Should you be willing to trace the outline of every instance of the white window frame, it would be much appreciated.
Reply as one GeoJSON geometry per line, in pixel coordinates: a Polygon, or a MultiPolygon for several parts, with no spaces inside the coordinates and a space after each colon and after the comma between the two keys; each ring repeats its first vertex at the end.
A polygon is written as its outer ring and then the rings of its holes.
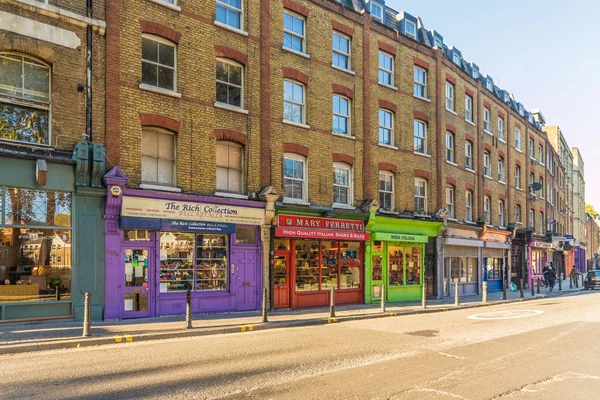
{"type": "Polygon", "coordinates": [[[467,140],[465,142],[465,168],[472,170],[473,170],[473,143],[467,140]]]}
{"type": "Polygon", "coordinates": [[[515,129],[515,149],[519,151],[521,151],[521,132],[519,129],[515,129]]]}
{"type": "Polygon", "coordinates": [[[383,204],[379,204],[382,211],[393,212],[395,207],[395,176],[394,174],[388,171],[379,171],[379,185],[380,199],[381,197],[381,193],[390,194],[390,208],[388,209],[383,208],[383,204]],[[385,185],[388,179],[391,183],[391,191],[381,189],[381,185],[382,177],[385,185]]]}
{"type": "Polygon", "coordinates": [[[348,63],[347,68],[335,64],[334,61],[333,54],[332,55],[332,65],[338,68],[342,69],[346,71],[351,71],[352,67],[351,61],[352,43],[352,39],[351,37],[337,31],[333,31],[332,36],[332,53],[337,53],[338,54],[344,57],[347,57],[348,63]],[[334,43],[333,36],[337,36],[341,39],[348,40],[348,54],[339,49],[335,49],[333,43],[334,43]]]}
{"type": "Polygon", "coordinates": [[[491,80],[490,79],[486,79],[486,87],[488,90],[493,91],[493,84],[491,80]]]}
{"type": "Polygon", "coordinates": [[[394,56],[391,54],[380,50],[378,53],[378,83],[383,85],[390,86],[394,86],[394,74],[395,64],[394,66],[395,61],[394,56]],[[391,59],[391,71],[386,68],[382,67],[381,62],[380,64],[379,59],[382,55],[391,59]],[[390,81],[389,83],[380,81],[379,79],[379,71],[381,71],[385,73],[390,75],[390,81]]]}
{"type": "Polygon", "coordinates": [[[284,202],[308,202],[308,174],[307,157],[294,153],[284,153],[282,163],[282,186],[283,190],[284,202]],[[290,197],[285,197],[285,183],[284,183],[286,179],[294,181],[300,180],[296,178],[285,178],[285,161],[286,159],[303,163],[302,195],[301,199],[290,197]]]}
{"type": "Polygon", "coordinates": [[[414,68],[413,74],[414,84],[413,91],[413,95],[419,98],[427,99],[427,80],[428,70],[424,68],[415,65],[414,68]],[[416,72],[418,71],[423,72],[424,80],[424,82],[419,82],[417,79],[416,72]],[[420,88],[423,92],[423,96],[417,93],[420,88]]]}
{"type": "Polygon", "coordinates": [[[498,117],[498,139],[502,141],[505,141],[504,130],[504,120],[502,117],[498,117]]]}
{"type": "Polygon", "coordinates": [[[295,123],[305,124],[306,118],[306,86],[302,83],[292,80],[284,79],[284,91],[283,95],[284,109],[284,115],[283,119],[288,122],[295,123]],[[302,95],[303,103],[298,103],[292,100],[285,100],[285,82],[289,82],[294,85],[299,86],[302,90],[302,95]],[[296,106],[300,106],[302,110],[301,117],[301,122],[290,120],[285,118],[285,104],[286,102],[296,106]]]}
{"type": "Polygon", "coordinates": [[[539,179],[539,184],[540,182],[541,186],[539,193],[539,197],[540,199],[544,199],[544,183],[545,183],[543,178],[541,176],[539,179]]]}
{"type": "Polygon", "coordinates": [[[405,20],[405,35],[416,40],[417,38],[417,27],[415,23],[411,21],[407,20],[405,20]],[[414,33],[409,32],[408,26],[412,26],[414,30],[414,33]]]}
{"type": "Polygon", "coordinates": [[[492,134],[491,133],[491,122],[490,118],[491,114],[490,110],[486,107],[484,107],[483,116],[484,125],[483,126],[484,132],[492,134]]]}
{"type": "Polygon", "coordinates": [[[451,218],[455,218],[455,190],[453,186],[446,186],[446,205],[449,217],[451,218]]]}
{"type": "Polygon", "coordinates": [[[334,197],[333,202],[333,206],[351,207],[353,203],[353,170],[352,166],[345,163],[333,163],[333,169],[334,175],[333,186],[334,190],[333,191],[334,197]],[[335,199],[335,187],[348,187],[348,202],[344,203],[336,202],[335,199]],[[348,171],[348,186],[340,185],[335,182],[335,170],[344,170],[348,171]]]}
{"type": "Polygon", "coordinates": [[[427,123],[421,120],[415,119],[413,122],[413,149],[414,153],[421,154],[427,154],[427,138],[428,134],[427,129],[427,123]],[[417,126],[423,125],[423,129],[424,135],[423,137],[417,136],[417,126]],[[417,150],[417,146],[415,146],[416,141],[423,141],[423,152],[417,150]]]}
{"type": "Polygon", "coordinates": [[[337,94],[332,95],[332,111],[333,115],[332,122],[332,132],[339,135],[352,136],[351,121],[351,117],[352,101],[350,98],[337,94]],[[347,101],[347,115],[336,113],[333,105],[336,97],[343,100],[347,101]],[[334,122],[336,117],[341,118],[346,120],[347,132],[336,132],[334,126],[334,122]]]}
{"type": "Polygon", "coordinates": [[[539,161],[541,165],[544,165],[544,146],[540,144],[538,144],[538,155],[539,161]]]}
{"type": "Polygon", "coordinates": [[[484,211],[486,219],[486,225],[490,225],[492,220],[491,219],[491,198],[488,196],[484,196],[484,211]]]}
{"type": "Polygon", "coordinates": [[[287,49],[293,52],[298,52],[306,54],[306,18],[302,15],[298,14],[287,9],[284,9],[284,16],[283,31],[284,35],[283,40],[283,48],[287,49]],[[301,20],[303,25],[303,36],[297,33],[289,30],[285,28],[285,13],[294,18],[301,20]],[[301,39],[302,45],[302,50],[297,50],[291,47],[286,46],[285,41],[285,35],[286,33],[290,35],[301,39]]]}
{"type": "MultiPolygon", "coordinates": [[[[217,192],[232,193],[240,194],[244,193],[244,148],[242,145],[232,142],[224,140],[217,141],[217,146],[227,146],[229,152],[229,147],[233,147],[240,150],[241,158],[240,156],[241,164],[241,169],[239,170],[240,178],[240,192],[236,191],[230,190],[229,185],[229,178],[228,181],[228,189],[221,189],[217,188],[217,192]]],[[[228,177],[231,170],[238,171],[229,165],[225,166],[219,166],[217,161],[216,168],[228,169],[227,170],[228,177]]]]}
{"type": "Polygon", "coordinates": [[[535,144],[534,140],[530,138],[529,141],[529,155],[530,159],[535,160],[535,152],[534,148],[535,144]]]}
{"type": "Polygon", "coordinates": [[[371,1],[371,14],[372,18],[380,22],[383,22],[383,8],[382,6],[371,1]],[[375,9],[379,10],[379,16],[374,13],[373,9],[375,9]]]}
{"type": "Polygon", "coordinates": [[[489,152],[484,152],[483,162],[484,164],[484,176],[487,177],[492,178],[491,173],[491,162],[490,158],[491,156],[489,152]]]}
{"type": "MultiPolygon", "coordinates": [[[[147,39],[155,42],[164,44],[174,48],[174,66],[172,67],[149,60],[144,60],[142,56],[141,59],[142,63],[146,63],[154,65],[160,67],[173,70],[173,87],[169,89],[158,86],[158,81],[156,85],[146,83],[142,83],[142,85],[150,86],[150,87],[170,92],[177,92],[178,62],[178,45],[175,43],[163,38],[159,36],[148,34],[142,34],[142,40],[147,39]]],[[[157,74],[157,79],[159,79],[158,72],[157,74]]],[[[160,60],[160,53],[159,58],[160,60]]]]}
{"type": "Polygon", "coordinates": [[[515,168],[515,187],[519,189],[521,189],[521,167],[518,165],[516,165],[515,168]]]}
{"type": "Polygon", "coordinates": [[[418,185],[422,184],[424,189],[424,196],[418,196],[414,193],[413,195],[416,201],[417,198],[422,199],[423,199],[423,203],[424,207],[421,209],[416,209],[416,206],[414,211],[417,213],[421,212],[421,211],[426,213],[428,208],[427,200],[428,194],[427,180],[426,180],[422,178],[415,178],[414,181],[414,187],[415,189],[418,185]]]}
{"type": "Polygon", "coordinates": [[[452,112],[455,112],[455,105],[454,101],[455,85],[450,82],[446,81],[446,99],[445,103],[446,109],[452,112]]]}
{"type": "Polygon", "coordinates": [[[394,113],[387,109],[379,108],[378,111],[378,143],[385,145],[394,146],[395,141],[394,134],[394,113]],[[381,114],[382,112],[390,115],[391,127],[384,126],[381,122],[381,114]],[[389,131],[390,143],[385,143],[381,141],[381,136],[380,131],[381,129],[389,131]]]}
{"type": "Polygon", "coordinates": [[[238,63],[228,59],[222,58],[217,58],[216,61],[224,63],[241,69],[241,84],[240,86],[227,82],[216,79],[216,83],[228,86],[239,87],[240,91],[240,105],[238,106],[227,103],[219,102],[217,99],[217,103],[222,104],[229,107],[233,107],[237,108],[244,109],[244,77],[245,79],[244,72],[244,66],[238,63]]]}
{"type": "Polygon", "coordinates": [[[151,128],[147,129],[142,129],[142,141],[140,149],[141,154],[142,158],[141,157],[140,171],[144,170],[142,165],[144,157],[151,157],[156,159],[157,171],[156,175],[157,179],[156,181],[147,181],[143,180],[143,173],[141,173],[141,177],[140,181],[142,185],[146,184],[150,185],[154,185],[168,187],[177,187],[177,137],[174,133],[164,129],[156,128],[151,128]],[[163,135],[170,136],[173,141],[173,158],[166,158],[158,156],[144,155],[143,148],[144,132],[152,132],[156,133],[157,137],[158,144],[160,144],[159,135],[163,135]],[[159,174],[158,175],[159,164],[158,160],[162,160],[172,161],[173,165],[173,170],[172,183],[166,183],[158,182],[158,178],[159,174]]]}
{"type": "Polygon", "coordinates": [[[451,163],[455,163],[455,138],[453,133],[449,131],[446,131],[445,150],[446,148],[446,161],[447,161],[451,163]]]}
{"type": "Polygon", "coordinates": [[[466,190],[465,199],[465,221],[469,222],[473,222],[473,192],[470,190],[466,190]]]}
{"type": "Polygon", "coordinates": [[[471,96],[467,94],[465,96],[465,120],[472,123],[474,122],[473,115],[473,100],[471,96]]]}
{"type": "MultiPolygon", "coordinates": [[[[240,26],[239,28],[229,24],[230,23],[223,23],[216,20],[216,10],[215,13],[215,21],[221,24],[225,24],[227,26],[240,31],[244,31],[244,0],[240,0],[240,7],[239,9],[235,7],[225,3],[220,0],[216,0],[216,5],[219,5],[235,13],[239,13],[240,17],[240,26]]],[[[172,0],[174,1],[173,5],[176,5],[177,0],[172,0]]],[[[161,0],[164,1],[166,0],[161,0]]]]}
{"type": "Polygon", "coordinates": [[[498,181],[504,183],[505,183],[505,177],[504,160],[501,158],[499,158],[498,161],[498,181]]]}
{"type": "Polygon", "coordinates": [[[517,204],[516,207],[515,214],[515,218],[516,222],[522,222],[522,209],[521,205],[517,204]]]}
{"type": "Polygon", "coordinates": [[[529,177],[529,192],[530,194],[534,194],[534,190],[532,188],[532,184],[533,184],[535,180],[535,174],[530,172],[529,177]]]}
{"type": "Polygon", "coordinates": [[[499,200],[499,211],[498,209],[499,215],[498,226],[501,227],[505,227],[505,203],[503,200],[499,200]]]}
{"type": "Polygon", "coordinates": [[[544,214],[543,212],[539,212],[539,233],[543,235],[545,230],[545,225],[546,225],[545,221],[544,214]]]}
{"type": "Polygon", "coordinates": [[[453,54],[453,62],[458,65],[461,66],[462,66],[461,63],[461,58],[458,54],[454,53],[453,54]]]}
{"type": "Polygon", "coordinates": [[[535,210],[531,209],[530,208],[529,215],[529,227],[532,227],[535,233],[535,210]]]}

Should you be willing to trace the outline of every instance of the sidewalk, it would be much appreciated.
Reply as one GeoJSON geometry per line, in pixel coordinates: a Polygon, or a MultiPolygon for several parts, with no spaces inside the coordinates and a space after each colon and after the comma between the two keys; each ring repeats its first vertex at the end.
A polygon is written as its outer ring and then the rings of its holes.
{"type": "MultiPolygon", "coordinates": [[[[5,354],[130,342],[183,337],[245,332],[249,331],[317,325],[347,321],[405,315],[440,312],[485,306],[481,301],[481,295],[463,296],[458,307],[454,306],[454,298],[446,298],[439,300],[428,300],[426,309],[421,308],[421,303],[386,303],[386,312],[381,312],[380,304],[368,304],[336,306],[336,318],[329,318],[329,308],[315,308],[306,310],[269,312],[269,323],[263,323],[260,311],[193,315],[193,329],[185,330],[184,315],[133,320],[98,322],[92,322],[91,336],[86,338],[82,337],[82,322],[50,322],[4,323],[0,324],[0,354],[5,354]]],[[[532,298],[530,290],[525,292],[522,300],[519,292],[507,292],[508,300],[502,300],[502,292],[493,292],[488,294],[488,305],[495,305],[539,298],[554,297],[579,292],[581,288],[569,289],[568,284],[559,292],[557,286],[553,292],[544,288],[532,298]]]]}

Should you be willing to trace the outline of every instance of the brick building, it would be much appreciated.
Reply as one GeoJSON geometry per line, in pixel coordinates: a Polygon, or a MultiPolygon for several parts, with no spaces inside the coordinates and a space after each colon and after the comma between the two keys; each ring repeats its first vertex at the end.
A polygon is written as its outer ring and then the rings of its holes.
{"type": "Polygon", "coordinates": [[[586,234],[585,233],[585,191],[584,162],[580,151],[577,147],[572,147],[571,152],[573,156],[573,180],[574,184],[573,197],[573,233],[575,240],[574,244],[575,250],[575,265],[580,272],[585,272],[587,268],[588,251],[586,234]]]}
{"type": "Polygon", "coordinates": [[[0,208],[0,272],[0,319],[76,316],[79,320],[83,313],[83,292],[93,293],[92,316],[96,319],[101,318],[103,299],[104,255],[101,211],[105,195],[101,180],[104,170],[104,106],[105,42],[104,1],[11,0],[0,2],[0,208]]]}
{"type": "Polygon", "coordinates": [[[107,177],[107,184],[116,188],[107,207],[107,247],[135,261],[107,261],[107,292],[113,300],[104,315],[126,317],[182,312],[185,289],[192,288],[195,310],[257,308],[261,285],[269,289],[272,307],[298,307],[328,303],[330,289],[337,289],[336,302],[347,303],[378,301],[382,284],[388,300],[417,300],[423,295],[452,296],[456,287],[463,293],[478,293],[484,281],[490,290],[502,290],[503,277],[527,284],[551,258],[553,232],[569,233],[572,226],[559,204],[568,204],[568,190],[563,184],[565,167],[544,130],[542,113],[532,113],[453,47],[446,44],[438,31],[426,30],[420,18],[388,8],[383,1],[331,0],[217,0],[197,4],[187,0],[131,0],[124,8],[120,1],[107,1],[107,99],[106,119],[108,159],[116,167],[107,177]],[[208,215],[209,225],[195,234],[169,233],[175,228],[157,202],[179,204],[186,203],[238,208],[239,215],[265,210],[265,220],[247,224],[233,218],[221,232],[231,254],[221,254],[225,264],[213,263],[209,284],[201,283],[205,272],[200,259],[188,260],[174,284],[168,261],[177,259],[169,251],[148,261],[148,255],[172,242],[187,255],[223,216],[208,215]],[[131,289],[115,290],[124,275],[131,289]],[[137,280],[139,264],[148,269],[137,280]]]}

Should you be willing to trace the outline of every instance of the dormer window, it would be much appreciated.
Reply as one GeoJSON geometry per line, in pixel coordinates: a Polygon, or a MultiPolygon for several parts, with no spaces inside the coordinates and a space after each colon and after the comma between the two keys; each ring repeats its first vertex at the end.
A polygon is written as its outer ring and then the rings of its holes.
{"type": "Polygon", "coordinates": [[[435,46],[441,49],[443,48],[443,43],[441,38],[437,37],[435,37],[435,46]]]}
{"type": "Polygon", "coordinates": [[[414,39],[416,39],[416,25],[414,22],[406,20],[405,23],[405,34],[410,37],[414,39]]]}
{"type": "Polygon", "coordinates": [[[508,93],[504,93],[504,100],[505,102],[509,102],[510,100],[508,93]]]}
{"type": "Polygon", "coordinates": [[[453,62],[458,65],[461,66],[461,59],[459,55],[455,53],[453,55],[453,62]]]}
{"type": "Polygon", "coordinates": [[[522,105],[519,105],[519,114],[522,116],[524,116],[524,109],[522,105]]]}
{"type": "Polygon", "coordinates": [[[479,78],[479,74],[478,70],[474,69],[473,70],[472,75],[474,79],[478,79],[479,78]]]}
{"type": "Polygon", "coordinates": [[[493,84],[491,80],[492,79],[487,79],[486,82],[486,88],[491,91],[493,90],[493,84]]]}
{"type": "Polygon", "coordinates": [[[378,22],[383,22],[383,9],[381,5],[375,4],[373,1],[371,4],[371,14],[374,19],[380,21],[378,22]]]}

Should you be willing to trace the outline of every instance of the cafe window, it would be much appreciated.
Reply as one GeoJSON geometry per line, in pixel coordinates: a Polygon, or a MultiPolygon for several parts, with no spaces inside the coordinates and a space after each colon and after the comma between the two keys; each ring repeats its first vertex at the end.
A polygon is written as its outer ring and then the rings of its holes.
{"type": "Polygon", "coordinates": [[[450,273],[451,282],[467,283],[472,282],[477,282],[477,268],[478,262],[477,258],[469,257],[445,257],[446,272],[450,273]]]}
{"type": "Polygon", "coordinates": [[[198,234],[175,232],[160,232],[160,292],[172,292],[192,290],[200,291],[217,290],[228,290],[228,236],[216,234],[198,234]]]}
{"type": "Polygon", "coordinates": [[[70,300],[71,296],[72,254],[71,217],[71,193],[0,187],[0,302],[14,302],[70,300]]]}
{"type": "Polygon", "coordinates": [[[502,275],[503,262],[503,258],[484,258],[483,263],[484,261],[484,272],[487,276],[487,280],[500,280],[502,275]]]}
{"type": "Polygon", "coordinates": [[[389,272],[388,281],[389,286],[396,286],[419,285],[421,282],[421,247],[407,247],[399,245],[388,245],[388,274],[389,272]]]}
{"type": "Polygon", "coordinates": [[[360,289],[362,263],[360,242],[296,240],[296,291],[312,291],[336,289],[360,289]]]}

